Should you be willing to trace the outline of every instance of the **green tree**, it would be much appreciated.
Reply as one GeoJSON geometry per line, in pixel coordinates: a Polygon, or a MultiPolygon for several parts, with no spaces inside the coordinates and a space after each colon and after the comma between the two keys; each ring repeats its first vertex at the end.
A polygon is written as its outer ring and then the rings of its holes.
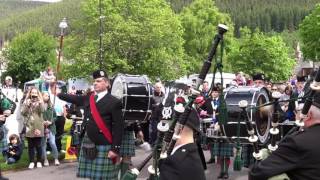
{"type": "Polygon", "coordinates": [[[285,80],[291,75],[292,69],[295,63],[294,59],[290,58],[289,49],[284,42],[280,36],[275,36],[269,37],[258,31],[253,33],[249,29],[245,28],[241,30],[241,38],[237,40],[237,42],[233,44],[231,51],[228,55],[228,62],[232,62],[232,70],[235,72],[242,71],[248,74],[254,74],[258,72],[262,72],[273,81],[285,80]]]}
{"type": "MultiPolygon", "coordinates": [[[[103,36],[104,52],[103,66],[111,74],[117,73],[146,74],[153,79],[159,77],[164,80],[168,80],[175,79],[185,73],[185,64],[183,60],[184,53],[183,48],[183,37],[182,39],[183,28],[178,18],[165,0],[142,0],[138,1],[122,0],[112,1],[114,0],[102,0],[104,20],[103,21],[104,32],[103,36]]],[[[98,53],[99,47],[98,35],[99,29],[99,21],[98,0],[87,0],[83,7],[83,12],[86,16],[84,21],[80,24],[83,31],[74,33],[67,41],[68,46],[66,49],[66,55],[78,66],[69,65],[65,65],[65,73],[69,76],[72,74],[78,76],[85,76],[98,67],[99,63],[98,53]]]]}
{"type": "Polygon", "coordinates": [[[221,13],[215,5],[212,0],[195,0],[187,7],[183,9],[179,16],[181,20],[183,26],[185,30],[183,37],[185,41],[184,48],[185,50],[188,68],[188,72],[199,72],[200,69],[203,62],[207,57],[211,47],[213,38],[217,31],[217,25],[221,23],[226,24],[229,28],[230,33],[227,33],[225,40],[232,36],[233,32],[233,26],[230,17],[226,14],[221,13]]]}
{"type": "Polygon", "coordinates": [[[320,4],[318,4],[314,10],[306,17],[300,25],[300,27],[299,31],[303,44],[302,49],[304,56],[306,59],[319,60],[320,54],[320,4]]]}
{"type": "Polygon", "coordinates": [[[4,51],[4,56],[7,62],[7,70],[5,74],[10,75],[23,83],[38,77],[40,76],[40,71],[43,71],[49,65],[54,63],[56,56],[55,49],[56,43],[55,45],[55,40],[52,36],[45,35],[41,30],[35,29],[19,35],[13,39],[8,48],[4,51]]]}
{"type": "MultiPolygon", "coordinates": [[[[68,23],[70,27],[67,31],[72,31],[73,27],[74,21],[81,19],[82,15],[79,9],[81,4],[82,0],[65,0],[55,3],[36,3],[40,5],[29,10],[20,8],[18,7],[22,5],[22,3],[28,5],[35,4],[35,2],[27,2],[23,1],[12,5],[12,6],[16,6],[14,12],[10,13],[12,15],[5,17],[0,17],[0,38],[4,38],[6,40],[11,40],[16,34],[23,33],[33,28],[40,28],[46,33],[57,36],[59,33],[58,25],[62,18],[67,17],[68,23]]],[[[0,11],[2,15],[1,6],[1,2],[0,4],[0,11]]]]}

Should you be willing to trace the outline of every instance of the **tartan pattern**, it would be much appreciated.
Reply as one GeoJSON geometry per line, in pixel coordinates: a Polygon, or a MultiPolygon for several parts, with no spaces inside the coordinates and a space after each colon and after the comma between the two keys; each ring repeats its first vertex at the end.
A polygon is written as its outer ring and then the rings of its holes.
{"type": "Polygon", "coordinates": [[[246,144],[242,146],[241,157],[243,164],[243,166],[248,168],[251,165],[255,162],[255,160],[253,156],[253,148],[251,144],[246,144]]]}
{"type": "MultiPolygon", "coordinates": [[[[111,149],[111,145],[96,145],[97,150],[98,152],[97,157],[93,160],[89,160],[84,157],[83,152],[81,147],[79,158],[79,162],[77,176],[83,178],[88,178],[92,180],[114,180],[118,179],[118,175],[120,166],[118,165],[113,165],[112,160],[108,159],[107,156],[107,152],[111,149]]],[[[85,134],[83,141],[90,141],[90,139],[85,134]]]]}
{"type": "Polygon", "coordinates": [[[213,155],[216,156],[220,157],[224,157],[228,158],[229,157],[233,157],[234,155],[233,148],[234,148],[233,144],[224,142],[218,143],[220,142],[215,142],[213,146],[214,146],[213,149],[213,155]]]}
{"type": "Polygon", "coordinates": [[[0,127],[1,128],[4,130],[4,137],[1,141],[0,139],[0,154],[1,154],[3,150],[7,149],[7,140],[6,133],[4,125],[1,126],[3,127],[0,127]]]}
{"type": "Polygon", "coordinates": [[[71,137],[72,137],[71,142],[71,146],[79,146],[80,144],[81,138],[80,140],[80,135],[76,133],[73,133],[71,137]]]}
{"type": "Polygon", "coordinates": [[[125,130],[123,136],[122,135],[122,140],[120,149],[119,153],[121,157],[126,156],[132,157],[135,156],[135,146],[134,131],[131,131],[125,130]]]}
{"type": "Polygon", "coordinates": [[[214,160],[215,156],[214,149],[214,144],[210,143],[209,143],[207,147],[209,148],[210,152],[210,158],[213,158],[214,160]]]}

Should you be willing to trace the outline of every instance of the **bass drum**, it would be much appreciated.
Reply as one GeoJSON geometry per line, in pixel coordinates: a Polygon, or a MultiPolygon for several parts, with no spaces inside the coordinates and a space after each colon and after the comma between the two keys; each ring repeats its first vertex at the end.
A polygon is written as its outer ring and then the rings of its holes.
{"type": "MultiPolygon", "coordinates": [[[[225,99],[227,106],[228,115],[228,119],[226,123],[222,127],[222,131],[227,138],[231,139],[231,141],[236,142],[238,129],[238,119],[240,119],[240,114],[241,110],[238,105],[239,101],[244,100],[248,101],[248,110],[249,119],[252,123],[255,128],[255,132],[257,135],[261,144],[266,144],[269,138],[269,132],[271,125],[273,107],[272,105],[259,108],[255,108],[266,103],[270,102],[270,97],[268,92],[266,88],[248,87],[245,86],[241,87],[232,87],[225,90],[225,99]]],[[[249,137],[246,126],[245,122],[242,118],[240,121],[240,143],[249,143],[248,138],[249,137]]]]}
{"type": "Polygon", "coordinates": [[[113,80],[111,91],[112,95],[122,100],[123,106],[123,116],[126,123],[130,124],[136,122],[147,121],[148,116],[151,112],[151,105],[152,93],[151,84],[147,76],[143,75],[142,76],[138,75],[118,74],[113,80]]]}

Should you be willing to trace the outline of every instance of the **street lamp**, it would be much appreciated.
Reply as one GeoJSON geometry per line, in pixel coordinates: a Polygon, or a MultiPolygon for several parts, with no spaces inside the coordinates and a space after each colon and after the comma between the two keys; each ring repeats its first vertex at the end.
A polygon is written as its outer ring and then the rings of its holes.
{"type": "Polygon", "coordinates": [[[57,70],[56,81],[58,78],[59,71],[60,69],[60,63],[62,52],[63,40],[64,36],[64,32],[65,30],[68,26],[66,19],[67,18],[63,18],[61,22],[59,23],[59,27],[61,31],[60,32],[60,43],[58,53],[58,59],[57,70]]]}
{"type": "Polygon", "coordinates": [[[102,43],[103,39],[102,39],[103,37],[103,19],[106,17],[102,15],[102,7],[101,0],[99,0],[99,15],[100,13],[99,20],[99,68],[102,69],[103,53],[103,41],[102,43]]]}
{"type": "MultiPolygon", "coordinates": [[[[60,32],[60,43],[58,51],[58,62],[56,72],[56,78],[54,88],[54,93],[56,94],[58,82],[58,78],[60,66],[60,61],[62,53],[63,42],[64,34],[64,30],[68,27],[67,23],[66,18],[62,18],[64,19],[59,23],[59,27],[61,31],[60,32]]],[[[56,96],[54,96],[53,103],[54,104],[55,104],[56,96]]]]}

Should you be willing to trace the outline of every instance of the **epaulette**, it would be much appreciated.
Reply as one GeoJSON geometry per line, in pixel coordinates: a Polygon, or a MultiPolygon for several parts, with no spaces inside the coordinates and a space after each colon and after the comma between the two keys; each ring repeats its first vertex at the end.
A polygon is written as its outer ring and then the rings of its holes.
{"type": "Polygon", "coordinates": [[[305,129],[303,128],[300,129],[292,133],[291,136],[294,136],[299,135],[305,132],[305,129]]]}
{"type": "Polygon", "coordinates": [[[304,130],[306,129],[302,128],[298,130],[297,133],[298,134],[304,133],[306,131],[304,130]]]}
{"type": "Polygon", "coordinates": [[[189,153],[190,153],[195,149],[191,149],[183,147],[181,148],[180,148],[174,153],[178,156],[176,156],[178,162],[180,162],[184,160],[184,159],[188,157],[189,153]]]}

